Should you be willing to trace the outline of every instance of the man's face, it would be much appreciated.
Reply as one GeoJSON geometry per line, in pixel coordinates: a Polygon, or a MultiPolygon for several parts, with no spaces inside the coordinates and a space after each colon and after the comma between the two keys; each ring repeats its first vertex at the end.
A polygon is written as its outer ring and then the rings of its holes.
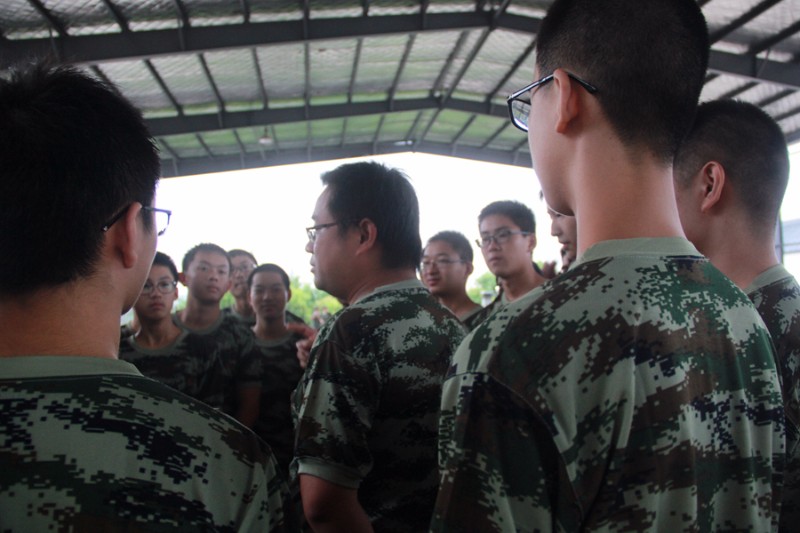
{"type": "Polygon", "coordinates": [[[472,270],[471,265],[462,260],[450,244],[444,241],[430,241],[423,251],[421,275],[422,281],[434,296],[442,296],[462,293],[465,289],[467,279],[472,270]]]}
{"type": "Polygon", "coordinates": [[[576,258],[577,250],[577,237],[576,218],[571,216],[563,215],[549,208],[548,213],[551,219],[551,235],[556,237],[562,246],[562,257],[567,264],[571,263],[576,258]]]}
{"type": "Polygon", "coordinates": [[[495,214],[486,216],[479,224],[481,240],[491,236],[498,237],[506,242],[499,243],[494,238],[486,245],[481,247],[482,254],[490,271],[496,276],[503,277],[510,277],[531,267],[532,257],[532,252],[535,246],[535,236],[518,234],[522,230],[506,215],[495,214]]]}
{"type": "Polygon", "coordinates": [[[286,288],[279,273],[275,272],[259,272],[254,275],[249,295],[250,303],[259,318],[263,320],[283,320],[285,311],[286,304],[290,297],[290,293],[286,288]]]}
{"type": "Polygon", "coordinates": [[[184,283],[187,287],[191,296],[204,303],[218,303],[231,285],[228,258],[218,252],[198,251],[184,275],[185,279],[184,283]]]}
{"type": "Polygon", "coordinates": [[[238,299],[247,297],[247,281],[250,274],[256,266],[250,257],[246,255],[238,255],[231,258],[232,269],[231,276],[232,285],[230,291],[233,296],[238,299]]]}
{"type": "Polygon", "coordinates": [[[133,308],[140,320],[158,321],[170,316],[174,302],[178,297],[178,291],[176,283],[169,268],[162,265],[153,265],[145,282],[143,290],[133,308]]]}
{"type": "MultiPolygon", "coordinates": [[[[309,240],[306,245],[306,251],[312,254],[310,262],[315,284],[318,289],[323,290],[338,298],[348,298],[347,277],[355,251],[353,247],[352,227],[345,235],[340,235],[340,226],[334,225],[316,229],[316,236],[314,241],[309,240]]],[[[315,225],[328,224],[339,221],[329,212],[328,205],[330,192],[327,187],[317,200],[312,219],[315,225]]]]}

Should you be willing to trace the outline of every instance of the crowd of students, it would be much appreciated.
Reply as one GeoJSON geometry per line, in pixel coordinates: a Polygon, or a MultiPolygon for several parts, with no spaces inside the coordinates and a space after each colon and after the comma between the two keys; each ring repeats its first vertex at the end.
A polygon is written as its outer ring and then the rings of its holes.
{"type": "Polygon", "coordinates": [[[318,330],[291,320],[285,309],[292,292],[287,274],[276,264],[259,265],[251,254],[206,243],[187,251],[180,268],[155,249],[171,214],[152,205],[159,159],[138,111],[111,88],[68,67],[33,66],[0,81],[0,358],[0,530],[382,531],[792,531],[800,513],[800,287],[775,256],[774,230],[788,177],[787,145],[776,121],[751,104],[733,101],[698,103],[708,63],[709,36],[701,10],[693,0],[554,0],[538,31],[533,82],[508,97],[511,122],[525,133],[566,267],[559,274],[532,263],[536,227],[529,209],[515,201],[490,203],[478,216],[479,247],[502,292],[487,308],[470,301],[464,289],[474,258],[464,235],[444,231],[421,243],[416,192],[403,172],[374,162],[344,164],[324,174],[307,241],[315,285],[346,305],[318,330]],[[118,316],[134,305],[139,326],[120,340],[118,316]],[[172,313],[178,282],[189,288],[186,309],[172,313]],[[230,289],[236,304],[223,311],[219,302],[230,289]]]}

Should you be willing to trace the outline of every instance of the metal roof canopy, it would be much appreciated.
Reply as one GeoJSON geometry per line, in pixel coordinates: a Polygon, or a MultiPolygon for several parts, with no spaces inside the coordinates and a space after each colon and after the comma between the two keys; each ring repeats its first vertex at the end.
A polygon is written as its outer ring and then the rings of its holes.
{"type": "MultiPolygon", "coordinates": [[[[507,120],[505,97],[531,80],[536,32],[551,0],[358,0],[238,0],[4,0],[0,8],[0,69],[31,56],[53,55],[63,62],[76,64],[98,77],[111,82],[142,111],[162,153],[164,177],[407,151],[433,153],[529,167],[528,139],[507,120]]],[[[779,122],[791,143],[800,139],[800,0],[700,0],[714,42],[702,100],[733,97],[759,105],[779,122]]]]}

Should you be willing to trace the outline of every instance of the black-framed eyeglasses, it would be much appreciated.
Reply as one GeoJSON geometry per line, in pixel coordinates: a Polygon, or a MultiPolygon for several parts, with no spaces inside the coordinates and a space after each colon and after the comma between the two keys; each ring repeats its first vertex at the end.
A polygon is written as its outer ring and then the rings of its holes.
{"type": "MultiPolygon", "coordinates": [[[[163,209],[142,205],[142,211],[152,213],[154,214],[155,224],[158,236],[162,236],[168,228],[171,217],[172,211],[170,210],[163,209]]],[[[132,204],[129,204],[106,223],[105,223],[101,229],[103,232],[107,232],[111,226],[121,219],[125,215],[132,204]]]]}
{"type": "MultiPolygon", "coordinates": [[[[531,105],[530,95],[532,90],[553,80],[555,75],[550,74],[532,83],[508,96],[507,101],[508,108],[511,121],[517,128],[524,132],[528,132],[528,124],[531,105]]],[[[599,91],[595,86],[571,73],[567,73],[570,78],[574,80],[587,90],[591,94],[595,94],[599,91]]]]}
{"type": "Polygon", "coordinates": [[[154,289],[163,294],[168,294],[174,290],[177,285],[177,281],[171,281],[163,280],[154,285],[148,281],[144,285],[141,291],[142,295],[148,295],[152,293],[154,289]]]}
{"type": "Polygon", "coordinates": [[[422,261],[420,264],[420,271],[425,271],[431,269],[434,265],[438,268],[444,268],[454,264],[467,262],[463,260],[456,260],[445,258],[437,258],[431,260],[427,259],[422,261]]]}
{"type": "Polygon", "coordinates": [[[481,236],[480,238],[475,241],[477,245],[482,248],[490,246],[492,241],[499,245],[502,245],[508,242],[513,235],[522,235],[524,236],[531,235],[531,232],[521,231],[501,230],[492,235],[481,236]]]}
{"type": "MultiPolygon", "coordinates": [[[[305,228],[307,233],[308,239],[311,243],[315,242],[318,230],[326,228],[331,227],[344,223],[343,221],[337,221],[335,222],[320,224],[313,226],[305,228]]],[[[359,219],[352,219],[346,222],[353,222],[359,219]]]]}

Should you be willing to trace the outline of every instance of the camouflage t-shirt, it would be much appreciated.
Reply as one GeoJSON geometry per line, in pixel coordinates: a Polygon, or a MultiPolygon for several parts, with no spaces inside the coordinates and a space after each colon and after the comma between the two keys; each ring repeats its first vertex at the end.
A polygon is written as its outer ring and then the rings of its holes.
{"type": "Polygon", "coordinates": [[[0,359],[0,531],[199,531],[242,532],[283,531],[287,490],[267,445],[231,418],[142,375],[129,362],[91,357],[25,356],[0,359]]]}
{"type": "Polygon", "coordinates": [[[708,531],[736,529],[767,532],[777,524],[784,456],[784,420],[779,381],[768,333],[749,300],[683,238],[608,241],[592,246],[572,269],[544,285],[494,341],[495,348],[483,352],[477,344],[482,337],[491,346],[491,320],[474,332],[471,345],[459,350],[444,385],[439,437],[441,484],[431,531],[708,531]]]}
{"type": "MultiPolygon", "coordinates": [[[[232,307],[226,307],[221,310],[222,314],[235,317],[246,326],[251,327],[255,325],[256,321],[255,315],[245,316],[240,314],[232,307]]],[[[301,317],[287,310],[285,312],[285,318],[287,322],[305,324],[305,322],[301,317]]]]}
{"type": "Polygon", "coordinates": [[[416,279],[381,287],[338,313],[322,327],[312,349],[308,367],[295,393],[293,406],[297,424],[293,474],[310,474],[347,488],[358,489],[358,498],[376,531],[424,531],[429,524],[438,485],[436,467],[436,432],[441,384],[453,354],[464,334],[462,326],[450,311],[440,305],[416,279]]]}
{"type": "Polygon", "coordinates": [[[282,472],[287,476],[289,465],[293,457],[294,445],[294,430],[291,413],[291,397],[303,374],[297,356],[296,342],[303,339],[302,335],[292,333],[281,339],[268,341],[256,338],[255,343],[257,355],[253,357],[251,371],[261,376],[261,401],[259,415],[253,430],[271,446],[282,472]]]}
{"type": "MultiPolygon", "coordinates": [[[[213,407],[222,409],[225,413],[235,416],[238,408],[238,389],[242,387],[257,386],[260,382],[260,377],[257,373],[249,371],[247,363],[255,349],[253,332],[232,316],[221,313],[216,322],[207,328],[200,330],[190,330],[181,320],[178,313],[173,313],[173,321],[178,327],[199,337],[199,341],[205,344],[203,351],[203,359],[209,358],[213,363],[204,380],[198,399],[213,407]]],[[[205,360],[197,364],[206,365],[205,360]]]]}
{"type": "Polygon", "coordinates": [[[800,446],[798,442],[800,438],[800,374],[800,287],[794,277],[781,265],[776,265],[759,275],[745,291],[763,319],[772,337],[781,369],[787,424],[787,465],[784,485],[780,527],[781,531],[794,532],[800,529],[800,446]]]}
{"type": "Polygon", "coordinates": [[[206,380],[218,363],[213,345],[201,336],[182,330],[179,336],[168,346],[150,349],[139,345],[133,336],[127,337],[120,342],[119,359],[131,363],[145,376],[156,380],[196,399],[203,401],[202,394],[206,380]]]}

